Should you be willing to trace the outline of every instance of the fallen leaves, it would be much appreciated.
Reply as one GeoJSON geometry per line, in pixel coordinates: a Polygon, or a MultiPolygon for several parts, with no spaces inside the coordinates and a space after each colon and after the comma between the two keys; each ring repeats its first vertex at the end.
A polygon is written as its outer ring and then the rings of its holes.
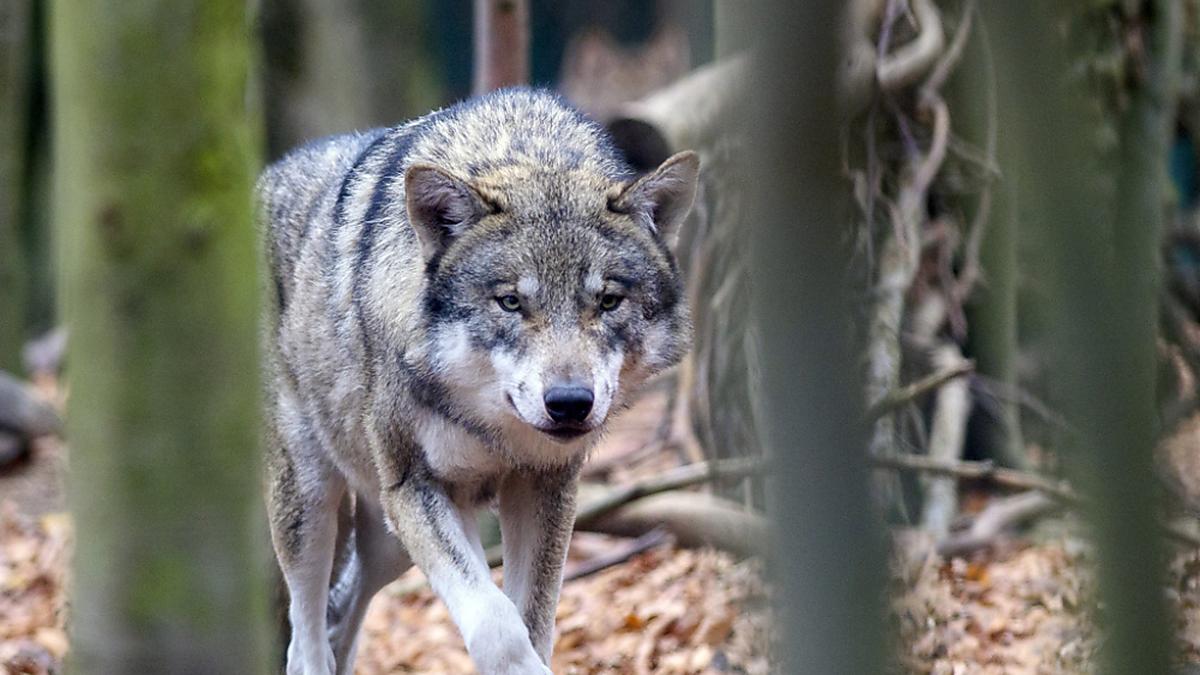
{"type": "Polygon", "coordinates": [[[65,573],[70,541],[70,520],[63,514],[46,515],[36,520],[19,516],[12,502],[0,503],[0,665],[7,673],[38,675],[55,672],[69,648],[65,628],[65,573]]]}
{"type": "MultiPolygon", "coordinates": [[[[907,566],[895,580],[907,586],[895,588],[892,607],[903,647],[901,658],[912,672],[942,674],[965,672],[985,674],[1022,673],[1049,674],[1090,672],[1096,645],[1089,602],[1084,600],[1092,589],[1091,575],[1081,548],[1065,542],[1003,549],[994,555],[945,560],[931,553],[924,556],[909,550],[907,566]]],[[[933,546],[912,535],[898,539],[898,546],[931,552],[933,546]]]]}
{"type": "MultiPolygon", "coordinates": [[[[1036,544],[1016,543],[970,559],[938,557],[928,539],[916,533],[901,533],[895,538],[889,603],[896,631],[898,664],[905,672],[941,675],[1011,673],[1048,674],[1093,672],[1098,640],[1094,622],[1091,563],[1084,546],[1069,539],[1036,544]]],[[[768,674],[767,647],[771,634],[766,606],[768,595],[757,561],[739,561],[722,552],[658,547],[599,573],[566,584],[561,595],[553,670],[557,674],[626,673],[664,675],[733,673],[768,674]]],[[[58,673],[68,648],[64,583],[71,531],[68,517],[58,513],[38,518],[20,514],[9,501],[0,506],[0,672],[27,675],[58,673]]],[[[444,605],[426,589],[404,593],[418,573],[413,571],[379,594],[367,615],[356,670],[360,675],[392,673],[462,674],[475,672],[444,605]]],[[[1175,612],[1180,658],[1200,662],[1200,551],[1175,556],[1165,591],[1175,612]]],[[[594,535],[579,535],[572,556],[587,558],[613,544],[594,535]]]]}
{"type": "MultiPolygon", "coordinates": [[[[635,557],[629,561],[565,585],[560,599],[553,670],[559,674],[624,673],[671,675],[730,672],[767,673],[765,597],[758,565],[751,561],[736,562],[730,555],[711,550],[699,551],[659,548],[635,557]]],[[[475,673],[443,605],[427,590],[400,596],[385,589],[375,600],[367,616],[357,667],[359,675],[404,672],[439,673],[475,673]]],[[[411,587],[403,577],[393,588],[411,587]]]]}

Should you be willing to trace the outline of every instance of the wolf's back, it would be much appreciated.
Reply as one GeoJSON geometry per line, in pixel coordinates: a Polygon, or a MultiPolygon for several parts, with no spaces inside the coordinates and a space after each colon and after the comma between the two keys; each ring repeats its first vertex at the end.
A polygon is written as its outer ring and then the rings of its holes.
{"type": "Polygon", "coordinates": [[[387,129],[378,129],[367,132],[337,135],[316,140],[293,150],[265,169],[256,186],[264,228],[269,269],[278,310],[282,310],[291,294],[296,265],[307,237],[318,220],[332,217],[328,207],[360,154],[387,129]]]}

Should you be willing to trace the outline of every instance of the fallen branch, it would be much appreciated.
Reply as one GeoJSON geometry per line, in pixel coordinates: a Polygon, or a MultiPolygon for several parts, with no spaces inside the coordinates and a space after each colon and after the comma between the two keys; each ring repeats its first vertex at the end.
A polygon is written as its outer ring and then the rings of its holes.
{"type": "MultiPolygon", "coordinates": [[[[1086,506],[1086,501],[1065,481],[1052,479],[1033,473],[997,467],[990,461],[970,461],[962,460],[954,462],[941,461],[922,456],[907,454],[890,456],[876,456],[869,459],[875,468],[914,471],[957,477],[961,479],[982,480],[1006,487],[1040,492],[1072,507],[1086,506]]],[[[1170,524],[1160,524],[1163,533],[1167,538],[1189,547],[1200,548],[1200,538],[1184,529],[1170,524]]]]}
{"type": "Polygon", "coordinates": [[[944,537],[938,543],[936,549],[942,557],[963,556],[975,551],[992,545],[1000,534],[1023,523],[1062,507],[1064,503],[1038,491],[1030,491],[1015,495],[995,499],[972,519],[971,525],[965,531],[944,537]]]}
{"type": "MultiPolygon", "coordinates": [[[[636,537],[662,526],[675,537],[679,545],[685,547],[711,546],[743,557],[764,553],[767,537],[767,519],[758,513],[747,509],[737,502],[712,495],[692,492],[665,492],[631,502],[600,517],[577,524],[577,529],[627,537],[636,537]]],[[[587,495],[583,488],[594,486],[581,486],[581,496],[587,495]]]]}
{"type": "Polygon", "coordinates": [[[563,577],[564,583],[591,575],[627,561],[637,555],[662,545],[671,543],[673,539],[672,535],[666,530],[660,527],[652,530],[626,543],[615,551],[586,560],[566,570],[563,577]]]}
{"type": "Polygon", "coordinates": [[[864,416],[865,421],[871,422],[940,387],[948,381],[973,372],[975,366],[974,361],[968,359],[897,389],[889,392],[869,407],[864,416]]]}
{"type": "Polygon", "coordinates": [[[962,479],[987,481],[1001,486],[1025,490],[1037,490],[1073,505],[1079,505],[1083,499],[1064,481],[1051,479],[1037,474],[999,467],[990,461],[970,461],[966,460],[952,461],[937,460],[925,456],[905,454],[901,455],[872,457],[870,461],[877,468],[915,471],[939,475],[952,476],[962,479]]]}
{"type": "MultiPolygon", "coordinates": [[[[591,499],[581,499],[576,518],[576,528],[585,529],[594,520],[636,500],[658,494],[723,478],[737,478],[751,475],[761,470],[762,462],[759,458],[732,458],[684,465],[637,483],[613,489],[600,488],[603,492],[596,492],[596,488],[591,489],[591,499]]],[[[581,486],[581,496],[589,491],[585,486],[581,486]]]]}

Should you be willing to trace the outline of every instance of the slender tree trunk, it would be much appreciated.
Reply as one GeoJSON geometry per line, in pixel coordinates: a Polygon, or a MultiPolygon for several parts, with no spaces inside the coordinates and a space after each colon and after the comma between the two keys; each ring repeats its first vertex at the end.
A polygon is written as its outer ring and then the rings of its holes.
{"type": "Polygon", "coordinates": [[[273,158],[304,142],[325,136],[375,126],[371,119],[370,74],[364,40],[364,30],[357,4],[348,0],[263,0],[259,23],[259,38],[263,46],[268,155],[273,158]]]}
{"type": "Polygon", "coordinates": [[[364,40],[363,48],[368,70],[368,90],[371,107],[369,121],[372,126],[393,125],[424,114],[444,103],[443,86],[444,73],[431,47],[443,34],[430,20],[431,8],[426,0],[356,0],[355,4],[361,21],[364,40]]]}
{"type": "Polygon", "coordinates": [[[529,81],[529,0],[475,0],[474,37],[475,50],[473,92],[476,96],[500,88],[524,84],[529,81]]]}
{"type": "Polygon", "coordinates": [[[1098,165],[1087,114],[1067,82],[1068,65],[1062,42],[1044,2],[1013,0],[1003,3],[979,3],[993,23],[1001,81],[1002,137],[1021,147],[1021,165],[1007,168],[1015,179],[1031,232],[1039,238],[1038,257],[1030,267],[1044,275],[1052,350],[1049,360],[1054,398],[1071,427],[1058,443],[1081,490],[1090,500],[1098,547],[1099,590],[1105,611],[1102,673],[1169,673],[1169,627],[1163,607],[1164,557],[1156,523],[1151,453],[1155,438],[1155,320],[1159,240],[1163,209],[1161,195],[1173,73],[1178,67],[1179,4],[1171,0],[1153,1],[1147,43],[1147,81],[1136,85],[1121,125],[1115,193],[1105,194],[1093,168],[1098,165]]]}
{"type": "Polygon", "coordinates": [[[246,106],[250,48],[245,4],[236,0],[56,0],[51,14],[55,93],[62,286],[71,339],[69,356],[71,468],[70,500],[77,531],[72,602],[72,662],[76,673],[266,673],[268,669],[265,572],[268,568],[260,509],[258,455],[257,257],[251,188],[257,162],[258,119],[246,106]]]}
{"type": "MultiPolygon", "coordinates": [[[[967,307],[970,345],[979,372],[993,382],[997,395],[995,422],[985,429],[981,439],[984,453],[1008,466],[1022,469],[1028,465],[1021,432],[1018,399],[1018,237],[1019,207],[1013,181],[1001,172],[1000,176],[982,175],[985,184],[971,214],[972,224],[983,229],[966,233],[968,255],[978,255],[979,277],[967,298],[971,304],[967,307]],[[978,251],[971,250],[978,241],[978,251]]],[[[1001,166],[1012,166],[1013,150],[1010,144],[1001,145],[998,138],[997,99],[995,67],[987,26],[978,21],[965,49],[961,74],[954,83],[952,108],[962,112],[964,132],[986,156],[1001,166]]],[[[993,167],[984,167],[984,172],[991,172],[993,167]]]]}
{"type": "Polygon", "coordinates": [[[27,156],[31,83],[32,16],[33,6],[31,0],[0,0],[0,370],[19,372],[21,347],[25,339],[28,293],[28,275],[21,234],[27,196],[27,178],[30,164],[27,156]]]}
{"type": "Polygon", "coordinates": [[[858,359],[859,351],[852,336],[854,298],[845,281],[850,261],[848,189],[840,173],[839,125],[834,96],[840,2],[811,0],[806,2],[779,1],[748,7],[750,34],[761,49],[747,89],[755,93],[743,119],[751,124],[749,223],[753,230],[752,263],[756,313],[762,336],[763,425],[774,468],[768,480],[768,507],[775,524],[773,568],[782,623],[780,673],[862,674],[884,672],[881,656],[882,548],[869,495],[858,359]]]}

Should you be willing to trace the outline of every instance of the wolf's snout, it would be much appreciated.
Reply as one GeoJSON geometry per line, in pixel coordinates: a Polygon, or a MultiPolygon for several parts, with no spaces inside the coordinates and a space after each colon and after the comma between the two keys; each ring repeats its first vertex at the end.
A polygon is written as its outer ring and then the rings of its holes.
{"type": "Polygon", "coordinates": [[[549,388],[545,393],[544,398],[545,407],[551,419],[557,424],[582,424],[588,416],[593,406],[594,397],[591,389],[579,386],[558,386],[549,388]]]}

